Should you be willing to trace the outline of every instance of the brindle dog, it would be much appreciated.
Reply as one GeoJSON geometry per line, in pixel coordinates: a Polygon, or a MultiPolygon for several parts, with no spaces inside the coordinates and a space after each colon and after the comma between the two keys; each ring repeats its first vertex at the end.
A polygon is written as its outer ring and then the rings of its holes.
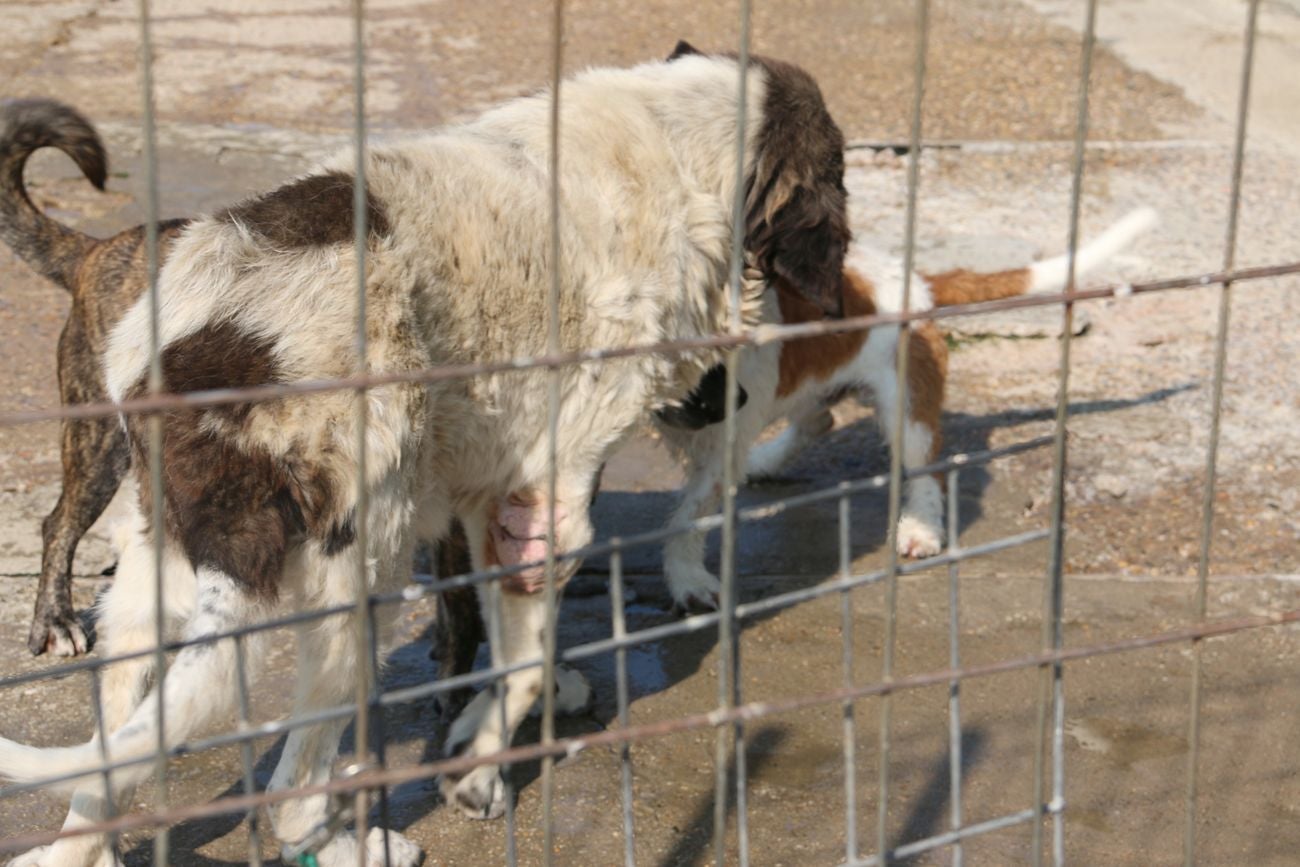
{"type": "MultiPolygon", "coordinates": [[[[59,340],[57,370],[61,401],[66,405],[107,401],[99,360],[110,329],[148,284],[144,226],[138,226],[101,241],[49,219],[32,203],[24,186],[23,171],[30,154],[43,147],[55,147],[70,156],[93,185],[102,191],[108,171],[104,147],[91,125],[75,111],[52,100],[34,99],[0,103],[0,238],[35,271],[72,293],[72,306],[59,340]]],[[[126,437],[117,417],[64,420],[61,435],[62,493],[52,512],[44,519],[42,564],[28,646],[33,654],[75,655],[88,650],[88,641],[71,601],[71,570],[76,546],[113,497],[130,464],[126,437]]],[[[185,221],[167,221],[159,225],[159,256],[164,255],[185,221]]]]}

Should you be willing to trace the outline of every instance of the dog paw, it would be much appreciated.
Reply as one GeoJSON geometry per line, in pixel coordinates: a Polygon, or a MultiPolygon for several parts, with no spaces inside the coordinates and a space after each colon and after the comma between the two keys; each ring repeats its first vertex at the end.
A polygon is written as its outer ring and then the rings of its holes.
{"type": "Polygon", "coordinates": [[[63,841],[62,849],[58,843],[33,849],[8,861],[6,867],[123,867],[123,862],[114,850],[96,845],[93,850],[68,851],[69,843],[83,842],[75,838],[63,841]]]}
{"type": "Polygon", "coordinates": [[[747,457],[745,472],[746,480],[759,482],[775,478],[789,458],[788,451],[783,441],[775,440],[753,446],[747,457]]]}
{"type": "MultiPolygon", "coordinates": [[[[555,671],[556,685],[555,710],[557,714],[571,716],[585,713],[591,709],[594,703],[594,693],[585,676],[578,670],[566,665],[558,664],[555,671]]],[[[532,707],[529,712],[530,717],[537,718],[542,715],[542,703],[539,699],[532,707]]]]}
{"type": "Polygon", "coordinates": [[[51,612],[43,616],[38,616],[32,623],[28,639],[28,647],[32,654],[37,656],[47,653],[53,656],[70,657],[86,653],[89,648],[89,642],[85,633],[75,612],[69,611],[64,613],[51,612]]]}
{"type": "MultiPolygon", "coordinates": [[[[422,861],[423,853],[419,846],[396,831],[375,827],[368,832],[365,845],[365,867],[415,867],[422,861]],[[387,859],[385,855],[385,838],[387,842],[387,859]]],[[[337,835],[315,855],[315,863],[321,867],[355,867],[359,862],[359,845],[354,833],[346,832],[337,835]]]]}
{"type": "Polygon", "coordinates": [[[420,846],[396,831],[376,827],[370,829],[366,839],[367,861],[377,867],[415,867],[421,862],[423,855],[420,846]],[[385,855],[385,838],[387,847],[387,859],[385,855]]]}
{"type": "Polygon", "coordinates": [[[913,516],[904,515],[900,518],[897,530],[897,550],[901,556],[919,559],[935,556],[943,550],[944,534],[940,529],[913,516]]]}
{"type": "Polygon", "coordinates": [[[675,614],[686,615],[718,610],[721,586],[717,578],[699,564],[685,569],[677,568],[669,568],[665,576],[673,602],[672,609],[675,614]]]}
{"type": "Polygon", "coordinates": [[[449,775],[441,778],[440,787],[445,802],[456,806],[466,817],[477,820],[487,820],[499,818],[505,811],[505,791],[504,784],[497,767],[492,764],[478,767],[458,779],[449,775]]]}

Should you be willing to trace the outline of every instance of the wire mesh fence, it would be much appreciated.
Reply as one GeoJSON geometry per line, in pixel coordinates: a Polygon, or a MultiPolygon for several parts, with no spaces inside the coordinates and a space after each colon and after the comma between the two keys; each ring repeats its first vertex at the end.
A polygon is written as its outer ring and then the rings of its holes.
{"type": "MultiPolygon", "coordinates": [[[[549,119],[549,290],[545,355],[390,373],[368,369],[368,234],[365,21],[363,0],[352,2],[355,106],[352,241],[356,263],[355,374],[339,378],[172,393],[164,391],[160,332],[158,183],[152,93],[150,7],[142,0],[139,15],[148,223],[149,374],[147,392],[123,401],[0,414],[0,425],[118,416],[147,418],[151,527],[166,526],[163,424],[166,410],[248,406],[310,395],[355,394],[357,470],[351,603],[291,612],[184,640],[169,639],[166,622],[164,533],[153,533],[152,646],[119,656],[88,659],[0,679],[0,691],[54,678],[84,677],[99,723],[100,765],[92,770],[107,813],[48,832],[0,836],[0,853],[14,853],[60,840],[154,829],[154,863],[172,860],[166,830],[179,822],[218,815],[247,815],[251,863],[262,859],[261,808],[311,798],[323,799],[325,818],[306,836],[279,840],[284,858],[307,864],[349,823],[364,841],[373,806],[384,829],[393,786],[541,759],[543,858],[555,861],[555,760],[601,745],[619,748],[623,861],[636,863],[633,746],[652,748],[670,734],[714,729],[713,851],[716,862],[763,863],[748,844],[747,724],[818,705],[842,708],[844,865],[884,865],[944,847],[960,865],[965,840],[1025,825],[1034,862],[1065,862],[1065,680],[1069,662],[1166,645],[1188,644],[1193,652],[1185,794],[1184,863],[1197,862],[1197,794],[1202,696],[1202,648],[1206,638],[1300,622],[1300,610],[1209,620],[1206,597],[1215,513],[1215,481],[1232,286],[1253,280],[1300,273],[1300,262],[1238,269],[1236,252],[1258,1],[1248,5],[1222,270],[1127,285],[1080,289],[1075,282],[1098,0],[1087,2],[1078,86],[1071,180],[1066,289],[1059,293],[913,310],[909,303],[915,251],[930,20],[929,0],[917,0],[907,180],[901,312],[748,328],[743,323],[745,175],[751,4],[742,1],[737,28],[736,172],[730,224],[729,327],[723,334],[567,350],[561,340],[563,106],[565,25],[563,0],[553,6],[549,119]],[[1063,627],[1072,319],[1077,302],[1220,286],[1211,417],[1197,575],[1197,619],[1180,628],[1080,646],[1066,646],[1063,627]],[[1037,306],[1058,306],[1062,322],[1053,434],[905,468],[902,447],[891,448],[889,472],[742,508],[737,498],[738,361],[743,350],[803,338],[897,326],[892,443],[903,442],[909,333],[917,323],[1037,306]],[[461,382],[495,373],[547,372],[546,555],[540,563],[545,614],[541,657],[506,658],[501,581],[518,568],[495,567],[414,583],[392,592],[373,592],[366,455],[373,389],[461,382]],[[703,350],[721,351],[726,371],[721,512],[678,526],[596,541],[577,550],[561,550],[556,537],[562,371],[646,356],[674,357],[703,350]],[[166,690],[169,658],[193,646],[230,647],[235,660],[238,715],[235,730],[170,744],[164,701],[155,702],[158,742],[152,754],[113,758],[103,720],[103,675],[109,665],[152,659],[157,693],[166,690]],[[967,681],[1020,670],[1038,671],[1032,802],[1012,813],[972,823],[963,805],[962,688],[967,681]],[[960,563],[1046,541],[1040,651],[992,662],[963,665],[960,644],[960,563]],[[746,700],[739,637],[748,621],[823,597],[841,598],[842,673],[839,688],[767,701],[746,700]],[[469,588],[479,592],[492,652],[489,668],[386,690],[380,677],[382,620],[399,604],[469,588]],[[253,723],[249,644],[283,628],[335,628],[344,619],[354,634],[355,698],[267,723],[253,723]],[[947,687],[949,806],[947,830],[901,845],[890,843],[892,702],[904,690],[947,687]],[[742,602],[736,554],[738,528],[817,501],[837,504],[838,573],[821,583],[742,602]],[[642,629],[628,629],[624,553],[681,534],[721,530],[721,582],[717,610],[642,629]],[[959,544],[956,503],[962,472],[1042,448],[1052,453],[1051,506],[1047,526],[967,546],[959,544]],[[383,747],[384,714],[392,707],[479,686],[500,706],[499,749],[408,765],[391,764],[383,747]],[[714,710],[646,723],[631,722],[628,653],[638,646],[706,630],[718,631],[717,701],[714,710]],[[331,780],[257,790],[254,743],[260,738],[352,721],[354,725],[354,764],[331,780]],[[898,578],[946,565],[948,667],[904,676],[896,672],[898,578]],[[555,729],[557,665],[610,656],[615,660],[618,725],[605,731],[561,738],[555,729]],[[609,556],[610,636],[570,647],[557,646],[562,577],[578,560],[609,556]],[[906,481],[940,475],[947,489],[947,546],[933,558],[911,563],[900,558],[896,536],[906,481]],[[174,804],[167,797],[168,759],[231,745],[239,747],[244,793],[201,804],[174,804]],[[888,528],[885,568],[855,573],[850,545],[850,498],[867,489],[888,492],[888,528]],[[508,675],[541,668],[542,724],[538,743],[513,746],[505,713],[508,675]],[[873,584],[884,589],[882,668],[863,673],[853,646],[853,591],[873,584]],[[874,829],[861,828],[858,708],[864,698],[879,702],[874,829]],[[151,763],[157,768],[154,808],[114,814],[114,771],[151,763]]],[[[4,788],[6,797],[87,778],[82,769],[4,788]]],[[[505,775],[506,863],[517,862],[515,800],[505,775]]],[[[385,843],[381,860],[397,862],[385,843]]]]}

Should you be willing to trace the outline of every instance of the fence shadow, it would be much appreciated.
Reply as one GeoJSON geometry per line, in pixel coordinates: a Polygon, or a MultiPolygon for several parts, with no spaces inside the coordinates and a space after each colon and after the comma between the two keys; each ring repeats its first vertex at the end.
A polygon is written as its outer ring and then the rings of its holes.
{"type": "MultiPolygon", "coordinates": [[[[870,417],[824,436],[813,451],[794,460],[780,480],[746,488],[740,500],[743,508],[816,488],[827,483],[824,467],[833,467],[837,478],[862,478],[888,471],[888,453],[870,417]]],[[[659,641],[656,663],[643,647],[628,649],[632,700],[661,692],[696,674],[716,643],[716,630],[704,630],[659,641]]],[[[805,516],[805,523],[826,525],[800,549],[801,569],[778,583],[741,580],[740,595],[743,602],[818,584],[838,574],[838,550],[833,543],[838,504],[831,499],[805,516]]],[[[576,616],[561,618],[560,647],[610,636],[606,558],[589,561],[566,593],[565,607],[576,616]]],[[[662,524],[676,499],[674,493],[602,491],[593,510],[598,539],[629,534],[662,524]]],[[[671,620],[661,579],[658,544],[624,555],[631,597],[628,605],[629,631],[671,620]]],[[[1054,419],[1054,406],[981,415],[945,413],[943,425],[949,453],[988,449],[993,430],[1054,419]]],[[[422,741],[420,763],[440,760],[445,732],[432,697],[405,706],[398,722],[387,725],[388,744],[422,741]]],[[[948,798],[947,753],[935,759],[928,781],[896,839],[902,844],[935,833],[942,825],[948,798]]],[[[852,496],[851,554],[855,557],[878,550],[887,539],[887,490],[881,489],[852,496]]],[[[245,819],[243,814],[181,824],[172,831],[172,844],[185,863],[206,867],[229,863],[199,855],[195,850],[234,831],[245,819]]],[[[434,810],[441,803],[435,785],[425,780],[391,790],[386,827],[402,832],[434,810]]],[[[430,629],[392,651],[382,677],[385,689],[429,677],[430,629]]],[[[713,802],[710,794],[661,865],[692,864],[712,843],[713,802]]],[[[759,572],[770,549],[788,550],[790,543],[759,523],[741,524],[738,541],[740,574],[759,572]]],[[[985,467],[968,466],[961,473],[959,526],[963,531],[983,517],[982,500],[992,478],[985,467]]],[[[1079,402],[1071,405],[1070,416],[1112,412],[1168,399],[1195,386],[1186,383],[1131,398],[1079,402]]],[[[563,737],[605,728],[616,718],[617,708],[606,696],[586,718],[557,719],[557,735],[563,737]]],[[[789,736],[779,727],[766,727],[751,736],[751,770],[789,736]]],[[[596,683],[612,683],[613,655],[585,660],[581,666],[596,683]]],[[[283,745],[282,737],[256,763],[258,788],[266,786],[283,745]]],[[[537,780],[539,762],[513,766],[510,776],[516,795],[537,780]]],[[[982,732],[968,731],[964,735],[964,763],[978,762],[984,741],[982,732]]],[[[125,858],[127,865],[151,863],[152,847],[147,841],[134,847],[125,858]]],[[[536,741],[539,726],[526,720],[515,743],[536,741]]],[[[217,798],[241,794],[243,783],[235,782],[217,798]]],[[[709,553],[710,568],[717,568],[716,532],[709,553]]],[[[352,727],[344,734],[343,753],[351,750],[352,727]]],[[[748,625],[776,615],[766,614],[745,621],[748,625]]],[[[378,806],[372,811],[371,822],[381,822],[378,806]]],[[[272,833],[263,813],[263,834],[272,833]]]]}

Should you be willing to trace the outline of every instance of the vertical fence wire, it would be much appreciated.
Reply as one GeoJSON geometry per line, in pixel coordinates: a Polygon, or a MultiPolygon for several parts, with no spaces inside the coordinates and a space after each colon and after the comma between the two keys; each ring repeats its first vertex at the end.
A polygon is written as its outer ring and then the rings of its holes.
{"type": "MultiPolygon", "coordinates": [[[[739,350],[729,349],[724,357],[726,370],[723,466],[723,485],[718,646],[718,709],[730,709],[740,702],[740,670],[736,612],[736,501],[738,484],[736,458],[739,350]]],[[[728,302],[728,333],[741,333],[742,276],[744,265],[747,130],[751,33],[751,0],[740,0],[735,167],[728,302]]],[[[728,752],[733,769],[738,842],[738,860],[741,867],[747,867],[749,858],[746,799],[747,781],[745,738],[743,723],[737,719],[728,733],[726,725],[717,728],[715,746],[714,841],[716,867],[726,864],[726,836],[729,795],[728,752]],[[728,749],[729,734],[733,747],[728,749]]]]}
{"type": "MultiPolygon", "coordinates": [[[[635,867],[634,810],[633,771],[631,757],[631,744],[625,741],[620,746],[620,763],[624,858],[625,867],[635,867]]],[[[616,540],[611,540],[615,547],[610,556],[610,595],[612,626],[612,636],[617,642],[625,639],[627,634],[622,551],[616,540]]],[[[626,647],[620,644],[615,651],[615,662],[617,717],[619,726],[625,728],[630,724],[629,705],[629,685],[626,647]]]]}
{"type": "MultiPolygon", "coordinates": [[[[547,372],[548,471],[546,504],[547,516],[546,557],[544,567],[544,587],[545,625],[543,631],[543,662],[541,743],[550,744],[555,740],[555,690],[559,592],[557,587],[556,532],[558,472],[557,465],[561,370],[553,366],[547,372]]],[[[561,352],[560,311],[561,264],[562,246],[560,216],[561,79],[563,66],[564,0],[553,0],[552,30],[549,176],[550,220],[549,254],[550,266],[547,299],[547,353],[553,356],[561,352]]],[[[542,762],[543,863],[550,866],[554,858],[554,756],[547,755],[542,762]]]]}
{"type": "MultiPolygon", "coordinates": [[[[959,539],[959,470],[953,469],[946,473],[947,501],[947,527],[948,551],[953,557],[948,566],[949,664],[950,669],[957,670],[960,665],[960,652],[959,539]]],[[[960,707],[960,682],[956,679],[949,681],[949,752],[950,830],[957,833],[962,827],[962,730],[960,707]]],[[[964,856],[962,841],[958,838],[953,844],[952,867],[962,867],[964,856]]]]}
{"type": "MultiPolygon", "coordinates": [[[[248,683],[245,640],[243,636],[237,636],[233,638],[235,652],[238,701],[238,712],[237,723],[241,732],[248,732],[251,728],[251,706],[248,683]]],[[[253,745],[252,740],[243,740],[240,744],[240,749],[244,792],[251,795],[256,792],[253,745]]],[[[247,810],[247,819],[249,827],[249,863],[255,867],[262,865],[260,828],[257,809],[247,810]]]]}
{"type": "MultiPolygon", "coordinates": [[[[146,208],[145,241],[149,319],[149,356],[148,391],[151,396],[161,393],[164,388],[160,357],[158,274],[159,268],[159,205],[151,23],[150,0],[139,0],[139,25],[143,142],[146,208]]],[[[167,807],[167,758],[165,706],[166,656],[164,648],[166,636],[163,561],[163,489],[162,478],[163,416],[154,412],[148,419],[149,484],[151,493],[152,563],[154,581],[155,669],[157,752],[155,761],[156,801],[160,810],[167,807]]],[[[160,828],[154,838],[154,863],[160,867],[166,867],[168,860],[168,829],[160,828]]]]}
{"type": "MultiPolygon", "coordinates": [[[[364,385],[355,391],[357,458],[357,477],[355,547],[357,561],[354,577],[354,609],[352,614],[355,639],[356,712],[354,726],[354,745],[357,765],[364,766],[370,762],[370,726],[371,683],[378,678],[371,667],[371,618],[369,610],[368,516],[369,508],[367,456],[368,398],[364,385]]],[[[351,0],[351,15],[353,47],[354,149],[353,219],[356,278],[356,371],[359,376],[367,372],[367,345],[366,248],[368,238],[365,87],[364,0],[351,0]]],[[[355,800],[355,822],[360,867],[366,867],[369,800],[367,789],[357,789],[355,800]]],[[[385,839],[385,862],[388,847],[385,839]]]]}
{"type": "MultiPolygon", "coordinates": [[[[1220,286],[1213,374],[1210,430],[1206,453],[1205,481],[1202,505],[1201,535],[1197,569],[1196,618],[1201,624],[1206,621],[1208,573],[1211,551],[1218,452],[1227,351],[1232,281],[1226,281],[1220,286]]],[[[1259,0],[1250,0],[1245,31],[1235,132],[1231,184],[1224,253],[1224,268],[1230,270],[1235,265],[1241,198],[1241,192],[1259,5],[1259,0]]],[[[1189,867],[1196,861],[1196,821],[1203,671],[1202,664],[1203,641],[1193,639],[1188,740],[1189,745],[1185,792],[1184,863],[1189,867]]]]}
{"type": "MultiPolygon", "coordinates": [[[[893,679],[896,636],[896,617],[899,564],[898,527],[903,491],[903,463],[908,366],[911,328],[910,321],[899,325],[895,357],[896,392],[892,397],[893,413],[888,434],[891,443],[886,547],[885,608],[885,634],[883,640],[881,680],[887,683],[893,679]]],[[[909,313],[911,284],[914,267],[917,210],[929,28],[929,0],[918,0],[916,5],[914,81],[909,138],[902,284],[899,311],[909,313]]],[[[877,849],[883,865],[889,862],[888,812],[890,780],[889,773],[893,695],[887,692],[881,698],[879,725],[877,835],[877,849]]]]}
{"type": "MultiPolygon", "coordinates": [[[[1035,821],[1031,824],[1032,863],[1041,865],[1044,811],[1051,816],[1053,863],[1059,867],[1064,861],[1063,813],[1064,779],[1064,713],[1063,666],[1059,661],[1041,668],[1037,717],[1034,786],[1035,821]],[[1050,713],[1052,723],[1051,740],[1052,803],[1046,804],[1047,744],[1047,721],[1050,713]]],[[[1066,493],[1065,489],[1068,467],[1069,384],[1074,312],[1073,301],[1065,301],[1062,310],[1056,410],[1054,426],[1050,549],[1043,601],[1042,640],[1044,649],[1058,650],[1063,644],[1063,585],[1066,493]]],[[[1089,112],[1091,71],[1094,52],[1097,0],[1089,0],[1081,48],[1071,181],[1065,292],[1074,291],[1089,112]]]]}
{"type": "MultiPolygon", "coordinates": [[[[856,729],[855,706],[852,699],[843,702],[841,710],[842,724],[845,801],[845,860],[850,864],[858,859],[856,729]]],[[[854,686],[852,588],[846,588],[841,594],[842,677],[841,682],[846,689],[854,686]]],[[[838,499],[839,567],[840,580],[847,583],[852,578],[850,504],[846,491],[838,499]]]]}
{"type": "MultiPolygon", "coordinates": [[[[502,656],[503,641],[502,618],[503,605],[500,579],[494,579],[483,585],[486,591],[483,606],[487,629],[491,668],[498,670],[504,667],[505,661],[502,656]]],[[[511,779],[511,764],[503,763],[499,770],[502,779],[506,829],[505,840],[505,859],[508,867],[514,867],[517,863],[517,831],[514,800],[514,788],[511,779]]],[[[505,675],[497,675],[491,682],[494,705],[498,708],[500,737],[499,750],[504,751],[510,747],[510,738],[506,723],[505,699],[506,695],[505,675]]]]}

